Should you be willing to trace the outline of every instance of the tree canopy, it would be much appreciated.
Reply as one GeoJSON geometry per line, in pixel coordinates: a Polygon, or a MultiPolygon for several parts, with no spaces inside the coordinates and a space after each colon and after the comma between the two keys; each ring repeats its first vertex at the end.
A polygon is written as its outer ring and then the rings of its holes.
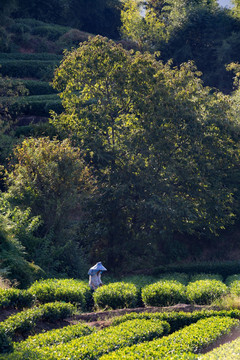
{"type": "Polygon", "coordinates": [[[98,36],[80,45],[78,49],[66,53],[65,57],[55,75],[53,84],[60,92],[65,110],[61,115],[52,114],[52,123],[69,134],[81,147],[101,182],[102,193],[100,197],[102,212],[98,210],[98,218],[93,216],[95,224],[109,224],[102,232],[102,246],[108,244],[112,255],[116,252],[117,244],[121,243],[122,251],[126,251],[132,239],[138,239],[139,248],[145,247],[147,252],[150,237],[152,241],[150,247],[160,246],[164,238],[176,232],[194,233],[198,234],[215,232],[233,221],[235,188],[231,180],[232,174],[237,171],[239,164],[239,126],[230,115],[231,103],[228,97],[203,85],[195,66],[190,62],[182,64],[180,68],[171,66],[171,62],[165,64],[150,53],[130,52],[108,39],[98,36]],[[117,241],[113,239],[110,229],[114,229],[117,241]]]}

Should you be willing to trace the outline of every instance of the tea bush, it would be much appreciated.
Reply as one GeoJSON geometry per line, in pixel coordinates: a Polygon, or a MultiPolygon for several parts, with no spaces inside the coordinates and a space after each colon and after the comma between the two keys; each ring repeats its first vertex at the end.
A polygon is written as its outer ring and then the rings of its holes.
{"type": "Polygon", "coordinates": [[[144,306],[143,301],[142,303],[141,292],[142,288],[157,281],[157,279],[151,276],[137,275],[131,275],[133,276],[124,277],[124,279],[122,279],[122,282],[127,283],[133,284],[136,286],[137,290],[137,301],[136,306],[144,306]]]}
{"type": "Polygon", "coordinates": [[[20,350],[35,349],[41,348],[45,346],[54,346],[65,343],[77,338],[88,335],[94,332],[94,328],[82,323],[77,323],[79,324],[63,327],[65,328],[50,330],[45,333],[41,333],[33,336],[28,337],[27,340],[14,344],[14,350],[16,351],[20,350]]]}
{"type": "MultiPolygon", "coordinates": [[[[29,92],[29,96],[37,95],[36,96],[42,95],[46,95],[56,93],[56,90],[53,89],[49,83],[50,82],[45,81],[35,80],[22,80],[21,78],[20,82],[26,87],[29,92]]],[[[0,58],[0,62],[1,64],[1,60],[0,58]]],[[[15,83],[15,81],[12,82],[15,83]]]]}
{"type": "Polygon", "coordinates": [[[240,274],[234,274],[229,276],[225,279],[226,286],[227,284],[228,286],[234,281],[240,281],[240,274]]]}
{"type": "Polygon", "coordinates": [[[215,341],[223,335],[229,333],[235,326],[239,326],[239,320],[229,318],[229,317],[214,317],[206,319],[200,320],[196,323],[186,327],[183,329],[173,333],[171,335],[145,343],[134,345],[103,356],[99,360],[105,360],[126,359],[130,360],[141,359],[162,359],[173,358],[173,355],[179,356],[183,353],[198,353],[202,349],[215,341]]]}
{"type": "Polygon", "coordinates": [[[163,280],[156,283],[147,286],[142,289],[142,299],[145,305],[154,306],[168,306],[176,304],[180,302],[185,302],[186,300],[185,290],[185,286],[180,283],[176,281],[165,281],[163,280]]]}
{"type": "Polygon", "coordinates": [[[190,277],[190,282],[193,282],[201,280],[216,280],[223,281],[223,279],[222,275],[218,274],[210,274],[202,273],[199,273],[195,274],[191,276],[190,277]]]}
{"type": "Polygon", "coordinates": [[[44,303],[56,301],[63,301],[72,303],[85,310],[88,302],[91,297],[91,292],[89,287],[87,283],[79,280],[71,279],[48,279],[46,280],[36,281],[28,290],[40,303],[44,303]]]}
{"type": "Polygon", "coordinates": [[[240,281],[236,280],[235,280],[233,281],[232,281],[229,287],[230,291],[230,293],[235,295],[240,296],[240,281]]]}
{"type": "Polygon", "coordinates": [[[4,353],[12,351],[13,346],[12,343],[11,339],[7,334],[5,330],[1,325],[0,327],[0,353],[4,353]]]}
{"type": "Polygon", "coordinates": [[[177,312],[165,312],[147,313],[149,312],[141,313],[132,313],[117,317],[113,319],[111,324],[114,326],[129,320],[136,319],[149,319],[153,320],[156,319],[166,321],[170,324],[171,332],[176,331],[182,328],[198,321],[202,319],[214,316],[221,316],[225,317],[226,316],[237,319],[240,319],[240,310],[223,310],[219,311],[213,310],[204,310],[200,311],[195,311],[191,313],[181,311],[177,312]]]}
{"type": "Polygon", "coordinates": [[[172,273],[165,273],[161,274],[158,276],[158,280],[165,280],[169,281],[170,280],[174,280],[179,282],[184,285],[186,285],[188,283],[189,279],[189,275],[185,273],[174,272],[172,273]]]}
{"type": "Polygon", "coordinates": [[[230,359],[235,360],[240,359],[240,338],[237,338],[236,340],[226,343],[220,346],[209,352],[204,355],[200,355],[197,359],[202,360],[223,360],[230,359]]]}
{"type": "Polygon", "coordinates": [[[228,293],[228,287],[222,282],[218,280],[201,280],[193,282],[192,282],[187,285],[186,290],[186,294],[187,298],[190,303],[203,304],[210,304],[216,299],[228,293]]]}
{"type": "Polygon", "coordinates": [[[1,308],[14,307],[20,309],[24,308],[25,307],[29,307],[33,304],[34,298],[34,296],[27,291],[26,290],[12,289],[14,288],[10,289],[0,289],[0,310],[1,308]]]}
{"type": "Polygon", "coordinates": [[[53,75],[54,70],[60,62],[52,60],[5,60],[1,59],[1,74],[4,76],[23,78],[26,77],[31,77],[44,80],[48,80],[50,81],[53,75]]]}
{"type": "Polygon", "coordinates": [[[57,302],[51,303],[46,304],[23,311],[9,317],[1,323],[1,327],[4,329],[7,336],[12,337],[16,334],[16,332],[25,334],[32,330],[35,326],[37,321],[43,320],[52,321],[63,319],[71,315],[76,312],[76,308],[71,303],[64,303],[57,302]]]}
{"type": "Polygon", "coordinates": [[[137,303],[138,297],[138,292],[136,286],[132,284],[120,282],[109,284],[98,288],[93,295],[94,300],[94,304],[99,308],[105,308],[107,307],[113,309],[135,307],[137,303]]]}
{"type": "Polygon", "coordinates": [[[103,354],[127,346],[160,337],[168,333],[170,328],[168,323],[160,321],[140,320],[133,320],[112,328],[110,327],[96,332],[78,339],[73,340],[65,344],[51,347],[47,347],[47,346],[37,350],[29,349],[17,351],[7,357],[8,360],[24,360],[39,359],[37,360],[69,359],[69,354],[71,354],[71,360],[75,360],[96,359],[103,354]]]}

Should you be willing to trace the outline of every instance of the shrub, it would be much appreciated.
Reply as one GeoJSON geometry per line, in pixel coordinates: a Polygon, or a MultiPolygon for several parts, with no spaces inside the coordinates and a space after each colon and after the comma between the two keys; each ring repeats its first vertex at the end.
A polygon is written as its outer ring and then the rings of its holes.
{"type": "Polygon", "coordinates": [[[216,280],[200,280],[188,284],[186,288],[186,294],[187,298],[190,303],[203,304],[210,304],[216,299],[228,293],[228,289],[226,285],[220,281],[216,280]]]}
{"type": "Polygon", "coordinates": [[[82,323],[77,323],[79,324],[63,327],[65,328],[51,330],[43,333],[28,337],[28,339],[19,343],[15,343],[14,349],[15,351],[20,350],[24,350],[32,348],[33,349],[41,348],[45,346],[54,346],[65,343],[77,338],[88,335],[94,331],[94,328],[82,323]]]}
{"type": "Polygon", "coordinates": [[[57,94],[49,94],[47,95],[39,95],[23,97],[19,97],[14,103],[9,106],[9,112],[12,113],[16,112],[16,110],[21,113],[25,115],[44,116],[49,116],[49,111],[52,110],[58,113],[60,113],[63,109],[61,102],[61,100],[58,96],[57,94]]]}
{"type": "Polygon", "coordinates": [[[152,271],[152,275],[156,276],[164,272],[183,272],[188,274],[191,275],[195,273],[204,273],[219,274],[223,276],[223,278],[227,278],[226,277],[239,272],[240,274],[240,262],[238,261],[224,261],[220,262],[205,262],[195,263],[197,262],[179,265],[176,265],[160,266],[152,271]]]}
{"type": "Polygon", "coordinates": [[[169,281],[170,280],[174,280],[179,282],[186,286],[187,282],[188,284],[189,278],[188,274],[184,273],[175,272],[171,273],[164,273],[159,275],[158,278],[160,280],[165,280],[169,281]]]}
{"type": "Polygon", "coordinates": [[[93,36],[91,34],[84,32],[81,31],[77,29],[71,29],[60,37],[58,41],[61,46],[69,48],[76,46],[81,42],[87,41],[89,37],[89,36],[93,36]]]}
{"type": "Polygon", "coordinates": [[[18,78],[31,77],[44,80],[51,80],[54,70],[58,64],[58,62],[49,60],[44,61],[36,60],[1,60],[1,72],[3,76],[18,77],[18,78]]]}
{"type": "Polygon", "coordinates": [[[11,339],[6,333],[5,329],[1,326],[0,327],[0,353],[4,353],[12,351],[13,347],[11,339]]]}
{"type": "Polygon", "coordinates": [[[1,326],[5,331],[6,335],[12,337],[18,332],[25,334],[32,330],[35,326],[37,321],[43,320],[54,321],[61,319],[63,319],[68,316],[72,315],[76,310],[76,309],[72,304],[55,302],[56,303],[51,303],[23,311],[11,316],[2,322],[1,326]]]}
{"type": "Polygon", "coordinates": [[[81,360],[98,358],[102,354],[110,352],[123,347],[161,337],[169,332],[170,326],[165,322],[160,321],[138,320],[133,320],[112,328],[108,328],[97,332],[83,338],[77,339],[65,344],[53,347],[49,352],[49,348],[44,348],[38,353],[44,356],[42,357],[47,359],[51,351],[52,359],[64,359],[68,357],[70,352],[72,360],[76,359],[81,360]]]}
{"type": "Polygon", "coordinates": [[[12,289],[0,289],[0,308],[15,307],[20,309],[24,307],[30,307],[32,304],[34,300],[34,296],[27,291],[26,290],[12,289]]]}
{"type": "Polygon", "coordinates": [[[127,308],[136,306],[137,300],[137,289],[135,285],[121,282],[111,284],[100,287],[94,292],[93,296],[95,305],[99,308],[106,308],[106,307],[114,309],[123,308],[127,308]]]}
{"type": "Polygon", "coordinates": [[[240,281],[240,274],[233,274],[235,275],[228,276],[225,281],[226,285],[229,286],[235,281],[240,281]]]}
{"type": "Polygon", "coordinates": [[[45,24],[45,25],[38,26],[34,27],[32,31],[30,32],[34,35],[37,35],[41,37],[45,37],[49,40],[54,41],[58,40],[59,37],[63,35],[68,31],[69,31],[69,28],[65,27],[61,27],[61,26],[45,24]]]}
{"type": "Polygon", "coordinates": [[[133,284],[136,286],[137,290],[137,301],[136,306],[144,306],[143,301],[142,303],[141,292],[142,288],[157,281],[157,279],[153,277],[149,276],[139,275],[132,275],[134,276],[124,277],[126,278],[122,279],[122,282],[127,283],[133,284]]]}
{"type": "Polygon", "coordinates": [[[202,311],[196,311],[192,313],[184,312],[183,311],[177,312],[165,312],[147,313],[149,312],[141,313],[132,313],[117,317],[112,320],[112,325],[114,326],[129,320],[138,319],[145,319],[152,320],[156,319],[166,321],[170,324],[171,332],[173,332],[198,321],[198,320],[214,316],[221,316],[225,317],[226,316],[238,319],[240,319],[240,310],[224,310],[220,311],[210,310],[204,310],[202,311]]]}
{"type": "MultiPolygon", "coordinates": [[[[30,96],[35,95],[43,95],[52,94],[56,93],[56,90],[53,89],[47,81],[31,80],[20,80],[22,84],[26,87],[29,92],[29,94],[30,96]]],[[[1,63],[1,59],[0,61],[1,63]]],[[[14,81],[13,82],[14,84],[14,81]]]]}
{"type": "Polygon", "coordinates": [[[81,307],[82,309],[86,309],[87,302],[91,296],[91,292],[89,286],[84,282],[79,280],[69,279],[50,279],[46,280],[36,281],[28,290],[31,294],[35,296],[40,303],[44,303],[56,301],[62,301],[69,302],[81,307]]]}
{"type": "Polygon", "coordinates": [[[197,273],[199,274],[195,274],[190,277],[190,282],[194,282],[200,280],[216,280],[223,281],[223,277],[219,274],[211,274],[201,273],[197,273]]]}
{"type": "Polygon", "coordinates": [[[185,286],[180,283],[176,281],[165,281],[163,280],[156,283],[147,286],[142,289],[142,299],[145,305],[154,306],[168,306],[176,304],[180,302],[185,302],[186,298],[185,291],[185,286]]]}
{"type": "Polygon", "coordinates": [[[240,296],[240,281],[236,280],[234,281],[232,281],[229,287],[230,291],[231,294],[235,295],[240,296]]]}
{"type": "Polygon", "coordinates": [[[237,338],[236,340],[226,343],[207,353],[198,357],[199,360],[218,360],[235,359],[239,359],[240,357],[240,338],[237,338]]]}
{"type": "Polygon", "coordinates": [[[129,359],[135,360],[136,358],[141,359],[173,359],[173,356],[180,356],[179,359],[181,359],[181,353],[197,353],[205,347],[211,344],[223,335],[229,333],[232,329],[234,327],[239,325],[239,320],[233,319],[226,317],[225,318],[219,317],[213,317],[206,319],[200,320],[196,323],[191,325],[168,336],[164,336],[163,338],[154,340],[150,342],[139,344],[119,350],[110,354],[105,355],[100,358],[102,360],[129,359]]]}

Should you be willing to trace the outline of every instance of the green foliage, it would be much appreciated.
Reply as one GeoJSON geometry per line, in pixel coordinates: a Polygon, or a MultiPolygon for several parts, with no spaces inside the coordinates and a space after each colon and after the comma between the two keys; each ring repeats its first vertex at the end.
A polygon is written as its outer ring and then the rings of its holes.
{"type": "Polygon", "coordinates": [[[158,275],[157,279],[160,280],[166,280],[164,281],[174,280],[181,283],[181,284],[185,285],[187,284],[189,280],[189,276],[185,273],[175,272],[171,273],[167,273],[168,272],[158,275]]]}
{"type": "Polygon", "coordinates": [[[70,302],[86,310],[87,304],[91,296],[91,292],[89,286],[85,282],[77,280],[71,279],[48,279],[44,280],[38,281],[32,284],[28,291],[31,294],[41,303],[44,303],[58,301],[70,302]]]}
{"type": "Polygon", "coordinates": [[[167,321],[170,325],[171,333],[194,323],[202,319],[208,318],[214,316],[221,316],[225,317],[225,316],[233,318],[238,319],[240,318],[240,310],[224,310],[220,311],[210,310],[201,310],[203,311],[185,312],[181,311],[177,312],[161,312],[151,313],[147,312],[143,313],[132,313],[121,316],[115,317],[114,318],[111,323],[114,326],[129,320],[137,319],[142,320],[140,319],[158,320],[167,321]]]}
{"type": "Polygon", "coordinates": [[[26,290],[22,290],[11,288],[13,289],[0,289],[0,308],[5,308],[12,307],[16,308],[21,309],[25,307],[29,307],[33,304],[34,296],[27,291],[26,290]]]}
{"type": "Polygon", "coordinates": [[[200,280],[216,280],[223,281],[223,277],[219,274],[212,274],[202,273],[198,273],[193,275],[190,277],[190,282],[194,282],[200,280]]]}
{"type": "Polygon", "coordinates": [[[224,360],[228,358],[231,359],[235,359],[239,358],[240,354],[240,338],[238,338],[234,340],[225,344],[221,345],[215,349],[205,354],[198,357],[199,360],[224,360]]]}
{"type": "Polygon", "coordinates": [[[122,358],[132,359],[136,359],[136,353],[138,358],[165,359],[173,358],[174,355],[181,356],[182,353],[198,353],[205,347],[211,344],[223,335],[229,333],[232,329],[234,327],[239,325],[239,320],[231,319],[227,317],[224,318],[220,317],[214,317],[206,319],[200,320],[195,324],[193,324],[168,336],[149,342],[128,347],[103,356],[99,359],[104,360],[110,360],[122,358]]]}
{"type": "Polygon", "coordinates": [[[11,339],[6,333],[5,329],[1,326],[0,327],[0,354],[2,353],[6,353],[12,351],[13,347],[11,340],[11,339]]]}
{"type": "Polygon", "coordinates": [[[219,274],[225,279],[235,273],[240,272],[240,266],[239,261],[218,261],[214,262],[212,261],[206,262],[208,261],[201,261],[203,262],[198,262],[182,264],[181,265],[177,264],[178,265],[171,264],[163,266],[157,267],[152,271],[152,275],[157,276],[161,275],[162,273],[167,271],[170,272],[184,272],[190,276],[194,274],[202,273],[211,274],[219,274]]]}
{"type": "MultiPolygon", "coordinates": [[[[17,101],[9,107],[9,111],[10,113],[14,113],[16,109],[17,108],[22,115],[45,116],[45,117],[49,116],[50,111],[54,111],[60,114],[63,109],[61,102],[57,94],[45,94],[47,95],[42,95],[26,96],[28,97],[23,96],[17,99],[17,101]]],[[[3,99],[3,104],[6,100],[7,99],[3,99]]]]}
{"type": "Polygon", "coordinates": [[[238,280],[233,280],[235,281],[231,281],[229,288],[231,294],[233,294],[239,296],[240,294],[240,281],[238,280]]]}
{"type": "Polygon", "coordinates": [[[110,284],[100,287],[94,292],[93,296],[95,305],[99,308],[109,308],[113,309],[133,307],[137,304],[137,289],[134,284],[119,282],[115,282],[117,283],[110,284]]]}
{"type": "Polygon", "coordinates": [[[51,81],[54,70],[59,63],[58,61],[52,60],[7,60],[1,59],[1,72],[3,76],[8,75],[6,76],[21,78],[27,77],[49,81],[51,81]]]}
{"type": "Polygon", "coordinates": [[[179,303],[184,303],[186,300],[185,290],[185,286],[177,281],[172,280],[166,281],[168,280],[163,280],[154,284],[146,286],[142,290],[142,299],[145,305],[154,306],[168,306],[173,305],[179,303]]]}
{"type": "Polygon", "coordinates": [[[48,331],[47,332],[28,337],[27,340],[23,341],[20,343],[14,343],[14,351],[24,350],[29,349],[38,349],[44,347],[48,347],[66,343],[74,339],[91,334],[94,330],[94,328],[82,323],[79,323],[75,325],[69,325],[65,327],[60,329],[56,329],[48,331]]]}
{"type": "Polygon", "coordinates": [[[240,274],[234,274],[229,276],[225,279],[225,281],[226,285],[230,286],[232,282],[236,281],[240,281],[240,274]]]}
{"type": "Polygon", "coordinates": [[[87,196],[90,196],[94,188],[94,180],[78,149],[72,147],[69,140],[60,141],[47,138],[30,138],[24,140],[21,145],[18,145],[15,150],[16,162],[8,174],[8,198],[15,206],[18,205],[23,208],[30,207],[33,215],[41,216],[42,221],[42,225],[38,233],[39,237],[36,241],[24,243],[27,251],[32,254],[34,261],[48,271],[63,273],[73,276],[81,276],[86,270],[78,234],[78,224],[81,220],[81,216],[77,215],[80,211],[87,196]],[[75,216],[77,216],[78,222],[75,221],[75,216]],[[47,261],[51,257],[51,262],[47,261]],[[44,237],[44,241],[40,240],[44,237]]]}
{"type": "Polygon", "coordinates": [[[13,338],[16,333],[29,334],[30,331],[34,330],[37,321],[44,320],[48,321],[52,321],[61,320],[71,315],[76,312],[76,308],[72,304],[68,303],[54,302],[55,303],[50,303],[42,305],[26,310],[20,312],[7,318],[6,320],[1,323],[1,328],[3,328],[8,336],[13,338]]]}
{"type": "Polygon", "coordinates": [[[77,49],[66,53],[60,67],[56,70],[53,85],[58,90],[63,101],[64,112],[59,115],[53,113],[51,122],[74,139],[85,153],[87,161],[93,165],[101,185],[98,202],[89,203],[91,216],[85,224],[84,235],[89,242],[94,243],[93,258],[96,253],[104,255],[108,267],[113,268],[114,264],[126,268],[137,269],[144,260],[146,267],[152,267],[160,262],[177,260],[178,254],[172,259],[167,259],[167,250],[159,260],[159,252],[171,242],[175,232],[210,236],[232,222],[237,210],[232,196],[238,192],[231,179],[239,172],[238,138],[238,123],[229,116],[230,105],[228,97],[203,86],[198,73],[192,62],[182,64],[180,68],[173,68],[169,62],[165,64],[148,53],[129,52],[113,42],[98,36],[84,43],[77,49]]]}
{"type": "Polygon", "coordinates": [[[124,0],[121,12],[121,18],[122,24],[121,31],[124,38],[129,39],[137,43],[139,49],[144,50],[156,50],[156,45],[158,44],[166,38],[166,32],[164,24],[157,16],[156,12],[148,7],[145,10],[145,15],[142,14],[143,8],[143,2],[140,0],[124,0]]]}
{"type": "Polygon", "coordinates": [[[71,355],[72,359],[78,359],[97,358],[104,353],[107,353],[126,346],[151,340],[162,336],[168,333],[170,327],[166,322],[152,321],[147,320],[143,321],[135,320],[130,321],[115,327],[102,330],[80,339],[72,340],[71,342],[55,347],[50,351],[43,348],[41,353],[48,359],[53,354],[53,359],[64,358],[69,355],[69,349],[71,349],[71,355]]]}
{"type": "MultiPolygon", "coordinates": [[[[54,89],[51,87],[49,83],[45,81],[33,80],[21,80],[22,84],[25,86],[29,93],[29,96],[35,95],[46,95],[55,93],[54,89]]],[[[0,61],[1,63],[1,59],[0,61]]]]}
{"type": "Polygon", "coordinates": [[[186,290],[186,295],[189,302],[199,304],[210,304],[216,299],[228,293],[228,289],[226,285],[220,281],[218,280],[197,280],[199,281],[192,282],[187,285],[186,290]]]}

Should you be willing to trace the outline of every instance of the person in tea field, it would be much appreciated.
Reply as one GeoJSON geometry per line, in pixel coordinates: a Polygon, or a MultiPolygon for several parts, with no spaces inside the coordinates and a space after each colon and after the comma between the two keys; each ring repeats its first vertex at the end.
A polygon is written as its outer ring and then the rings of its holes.
{"type": "Polygon", "coordinates": [[[98,287],[103,285],[101,278],[101,275],[103,271],[107,271],[107,269],[103,266],[101,262],[96,263],[94,266],[90,268],[88,272],[89,278],[89,285],[92,291],[95,291],[98,287]]]}

